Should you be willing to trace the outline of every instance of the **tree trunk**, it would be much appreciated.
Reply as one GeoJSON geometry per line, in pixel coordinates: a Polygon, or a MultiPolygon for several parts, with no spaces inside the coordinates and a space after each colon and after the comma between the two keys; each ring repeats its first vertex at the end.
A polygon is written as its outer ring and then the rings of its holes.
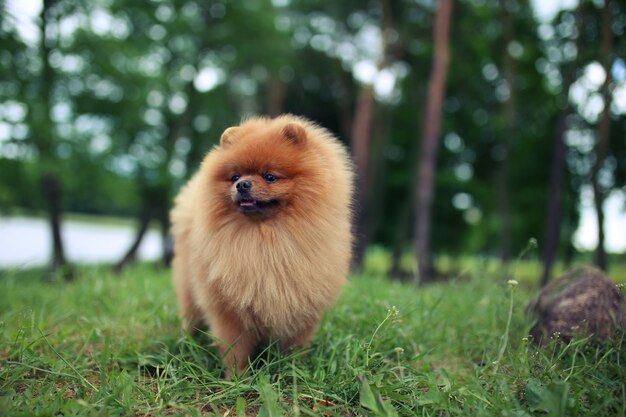
{"type": "Polygon", "coordinates": [[[439,0],[434,29],[434,56],[424,120],[424,124],[419,167],[419,174],[417,182],[416,229],[414,234],[416,255],[418,262],[418,273],[415,277],[415,283],[425,283],[434,280],[434,271],[430,246],[430,235],[431,211],[434,192],[435,170],[440,139],[441,117],[449,59],[449,37],[452,7],[452,0],[439,0]]]}
{"type": "Polygon", "coordinates": [[[611,12],[610,11],[612,0],[605,0],[602,15],[602,34],[601,57],[602,64],[606,75],[601,89],[604,105],[599,124],[598,133],[598,138],[596,148],[596,158],[592,173],[592,185],[594,196],[594,203],[597,216],[598,232],[598,241],[595,256],[595,262],[597,266],[603,270],[607,270],[607,262],[605,249],[604,218],[603,205],[606,193],[599,181],[599,174],[609,149],[610,139],[610,127],[611,119],[610,112],[611,100],[610,85],[612,80],[611,73],[611,56],[613,52],[613,40],[611,12]]]}
{"type": "Polygon", "coordinates": [[[41,187],[47,206],[48,219],[52,236],[53,252],[50,267],[52,275],[59,270],[62,272],[64,279],[69,280],[73,279],[74,273],[72,269],[68,264],[65,254],[61,230],[61,208],[62,196],[61,189],[57,176],[47,173],[42,175],[41,183],[41,187]]]}
{"type": "Polygon", "coordinates": [[[136,231],[135,238],[123,257],[114,265],[113,270],[116,274],[121,274],[128,265],[136,260],[138,250],[148,229],[151,220],[150,209],[145,206],[141,211],[138,221],[138,227],[136,231]]]}
{"type": "Polygon", "coordinates": [[[515,38],[513,21],[510,10],[510,0],[501,0],[503,32],[503,66],[504,76],[509,88],[509,95],[503,105],[503,123],[502,136],[503,158],[500,164],[496,178],[496,189],[500,219],[500,258],[505,272],[511,256],[512,238],[511,205],[509,191],[509,165],[512,140],[516,133],[516,88],[515,84],[516,74],[516,62],[509,52],[508,47],[515,38]]]}
{"type": "Polygon", "coordinates": [[[173,240],[170,234],[169,207],[166,200],[159,208],[157,216],[157,221],[158,221],[161,233],[162,251],[161,258],[163,265],[169,267],[171,263],[173,256],[173,240]]]}
{"type": "Polygon", "coordinates": [[[410,238],[410,233],[406,230],[410,230],[411,210],[411,204],[407,202],[403,204],[398,216],[395,233],[392,254],[392,262],[390,272],[391,278],[396,280],[405,281],[409,280],[412,274],[402,269],[401,264],[402,258],[407,242],[410,238]]]}
{"type": "Polygon", "coordinates": [[[34,111],[33,141],[40,154],[40,159],[38,165],[41,190],[45,201],[53,247],[50,268],[51,275],[60,270],[67,281],[74,277],[74,272],[66,259],[61,229],[62,193],[61,181],[52,166],[56,164],[54,152],[54,127],[50,117],[52,105],[52,86],[54,82],[54,74],[49,62],[51,50],[47,36],[50,10],[56,0],[44,0],[40,16],[40,49],[41,71],[40,83],[41,99],[41,106],[34,111]]]}
{"type": "MultiPolygon", "coordinates": [[[[572,110],[569,104],[569,90],[576,76],[577,64],[575,61],[565,65],[562,72],[563,83],[562,92],[560,99],[563,107],[558,116],[554,139],[554,145],[547,198],[546,221],[544,228],[544,238],[541,257],[543,268],[539,286],[544,287],[550,279],[552,267],[558,251],[562,226],[562,204],[564,196],[564,185],[565,179],[567,146],[565,142],[565,136],[568,130],[567,119],[572,110]]],[[[582,20],[580,9],[584,2],[580,2],[575,13],[576,25],[576,32],[580,33],[582,20]]],[[[571,243],[564,249],[564,264],[570,263],[573,256],[572,244],[571,243]]],[[[576,44],[578,51],[580,48],[580,34],[576,38],[576,44]]]]}
{"type": "Polygon", "coordinates": [[[267,98],[267,114],[271,117],[276,117],[280,115],[283,110],[283,105],[287,90],[286,84],[280,80],[278,76],[273,76],[268,79],[267,85],[268,89],[267,98]]]}
{"type": "Polygon", "coordinates": [[[367,229],[368,224],[367,219],[368,185],[369,181],[368,175],[370,154],[369,156],[369,151],[371,136],[371,131],[374,103],[373,91],[371,86],[365,86],[361,91],[357,101],[352,130],[352,152],[357,172],[356,191],[357,201],[355,230],[356,240],[354,260],[354,265],[358,268],[362,267],[365,252],[367,245],[369,231],[367,229]]]}
{"type": "Polygon", "coordinates": [[[148,184],[144,170],[140,169],[137,177],[142,200],[142,207],[138,222],[138,226],[134,240],[122,258],[113,267],[114,272],[120,274],[131,263],[135,260],[138,249],[147,231],[149,223],[153,219],[158,220],[161,229],[162,247],[161,259],[165,265],[169,265],[169,260],[172,254],[172,245],[169,235],[169,217],[168,208],[170,201],[171,178],[169,168],[174,152],[175,143],[181,135],[181,131],[191,124],[194,115],[196,97],[198,93],[193,85],[193,81],[189,81],[185,86],[185,91],[189,100],[188,104],[184,112],[179,116],[169,114],[167,121],[167,136],[164,142],[164,148],[167,156],[158,168],[160,177],[158,185],[148,184]]]}
{"type": "MultiPolygon", "coordinates": [[[[566,151],[565,136],[567,129],[567,125],[566,120],[569,113],[569,108],[565,107],[559,114],[556,128],[553,155],[550,174],[548,193],[548,201],[546,213],[545,235],[543,245],[542,257],[543,269],[540,283],[541,287],[545,286],[549,280],[552,267],[558,248],[560,237],[562,192],[565,168],[566,156],[566,151]]],[[[569,89],[569,84],[564,90],[566,94],[569,89]]]]}
{"type": "MultiPolygon", "coordinates": [[[[373,158],[380,158],[382,152],[372,153],[372,149],[376,149],[381,145],[380,140],[381,134],[375,135],[378,139],[374,144],[372,132],[374,128],[373,123],[376,104],[372,85],[367,85],[362,87],[357,100],[351,131],[353,158],[357,169],[356,198],[357,206],[356,210],[355,227],[356,242],[353,266],[358,269],[362,268],[366,249],[369,243],[374,226],[377,209],[381,208],[379,205],[374,206],[370,200],[371,188],[377,188],[377,182],[375,181],[377,164],[373,163],[373,158]]],[[[380,22],[380,29],[382,36],[382,49],[377,66],[378,71],[384,68],[389,59],[389,45],[390,39],[388,35],[393,27],[393,22],[390,2],[386,0],[379,0],[381,17],[380,22]]]]}

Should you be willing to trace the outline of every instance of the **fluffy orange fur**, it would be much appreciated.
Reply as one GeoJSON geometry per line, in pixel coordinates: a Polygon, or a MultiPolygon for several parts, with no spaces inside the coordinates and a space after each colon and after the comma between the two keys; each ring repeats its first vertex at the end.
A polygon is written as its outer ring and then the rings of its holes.
{"type": "Polygon", "coordinates": [[[171,215],[175,252],[173,263],[173,278],[184,328],[191,330],[206,322],[215,336],[229,376],[231,371],[243,373],[259,344],[278,339],[282,349],[308,345],[315,332],[322,313],[335,303],[348,274],[352,244],[350,204],[353,190],[353,170],[346,150],[332,134],[306,119],[289,115],[273,118],[252,118],[225,131],[218,145],[205,158],[199,171],[178,194],[171,215]]]}

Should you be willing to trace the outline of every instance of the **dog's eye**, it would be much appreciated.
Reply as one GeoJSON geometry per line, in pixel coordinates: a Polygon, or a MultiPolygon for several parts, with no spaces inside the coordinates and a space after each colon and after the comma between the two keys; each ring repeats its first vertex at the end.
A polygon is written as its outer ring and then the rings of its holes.
{"type": "Polygon", "coordinates": [[[279,178],[270,173],[265,173],[263,176],[266,182],[271,183],[276,182],[278,179],[279,178]]]}
{"type": "Polygon", "coordinates": [[[230,179],[233,183],[240,179],[240,175],[233,175],[230,179]]]}

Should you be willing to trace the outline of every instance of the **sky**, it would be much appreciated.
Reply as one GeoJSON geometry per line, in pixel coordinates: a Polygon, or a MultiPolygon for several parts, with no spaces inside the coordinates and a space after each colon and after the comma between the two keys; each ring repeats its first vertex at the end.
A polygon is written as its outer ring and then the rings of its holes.
{"type": "MultiPolygon", "coordinates": [[[[626,252],[626,198],[623,192],[615,191],[606,200],[604,205],[606,246],[607,251],[617,253],[626,252]]],[[[574,236],[574,245],[580,250],[593,250],[597,244],[597,232],[598,228],[591,190],[587,188],[581,192],[581,220],[578,228],[574,236]]],[[[17,19],[18,28],[23,38],[27,41],[34,42],[38,41],[38,31],[34,22],[42,7],[42,0],[8,0],[7,5],[17,19]]],[[[393,74],[381,72],[375,75],[376,69],[374,64],[368,65],[367,61],[361,61],[354,66],[355,77],[372,80],[383,97],[384,91],[391,90],[395,81],[393,74]]],[[[553,18],[560,9],[570,9],[576,7],[578,0],[532,0],[531,3],[539,20],[546,22],[553,18]]],[[[199,77],[197,81],[202,88],[203,79],[199,77]]],[[[215,73],[206,75],[217,76],[215,73]]]]}
{"type": "MultiPolygon", "coordinates": [[[[604,205],[605,223],[605,247],[608,252],[617,253],[624,253],[626,250],[626,201],[622,192],[613,191],[605,201],[604,205]]],[[[597,245],[597,240],[598,226],[591,187],[588,186],[583,188],[581,195],[581,217],[578,229],[574,235],[574,244],[577,249],[582,250],[593,250],[597,245]]]]}
{"type": "Polygon", "coordinates": [[[572,9],[577,6],[579,0],[531,0],[535,13],[539,21],[548,21],[552,19],[560,9],[572,9]]]}

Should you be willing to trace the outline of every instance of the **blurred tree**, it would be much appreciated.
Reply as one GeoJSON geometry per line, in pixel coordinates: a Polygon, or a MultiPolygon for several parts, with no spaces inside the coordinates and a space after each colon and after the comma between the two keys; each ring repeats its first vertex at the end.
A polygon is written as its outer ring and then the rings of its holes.
{"type": "Polygon", "coordinates": [[[612,7],[612,0],[604,0],[602,11],[602,26],[600,61],[605,74],[601,89],[601,94],[603,102],[603,109],[600,116],[595,153],[595,161],[593,166],[591,179],[594,198],[594,202],[597,219],[598,239],[595,255],[595,264],[603,270],[607,270],[607,262],[605,248],[605,239],[604,203],[607,190],[603,186],[599,177],[610,149],[611,107],[611,95],[613,48],[612,7]]]}
{"type": "Polygon", "coordinates": [[[416,229],[414,235],[419,274],[415,278],[416,283],[426,283],[434,279],[430,239],[431,214],[435,180],[435,171],[440,140],[440,130],[444,96],[449,60],[449,49],[450,45],[449,37],[452,14],[452,0],[440,0],[437,5],[433,37],[435,45],[433,63],[429,85],[422,137],[421,153],[419,165],[419,175],[417,181],[416,229]]]}
{"type": "MultiPolygon", "coordinates": [[[[138,168],[135,174],[141,199],[135,238],[124,255],[114,267],[118,272],[133,260],[150,222],[155,219],[161,227],[165,261],[168,256],[168,212],[172,195],[183,180],[179,170],[187,177],[200,161],[209,145],[214,143],[225,128],[238,122],[239,117],[259,112],[262,107],[262,87],[283,88],[274,84],[280,69],[290,60],[285,45],[289,35],[275,29],[276,11],[269,1],[243,4],[232,4],[224,2],[171,1],[155,8],[138,5],[132,13],[121,3],[114,5],[111,11],[117,14],[128,14],[132,27],[141,28],[137,39],[160,58],[160,65],[154,69],[153,74],[145,73],[139,106],[150,105],[136,129],[137,134],[129,143],[129,150],[143,145],[145,133],[153,136],[152,140],[158,151],[156,160],[151,164],[143,158],[137,158],[138,168]],[[151,113],[160,119],[150,125],[151,113]],[[161,38],[171,39],[166,45],[162,45],[161,38]],[[258,39],[253,48],[248,39],[258,39]],[[181,162],[181,153],[187,156],[181,162]],[[224,80],[226,72],[230,77],[224,80]],[[172,180],[178,176],[179,181],[172,180]]],[[[266,103],[276,111],[283,106],[279,90],[266,91],[266,103]]],[[[121,70],[114,79],[120,81],[133,75],[121,70]]],[[[117,116],[127,118],[125,114],[117,116]]]]}
{"type": "Polygon", "coordinates": [[[500,141],[501,155],[498,170],[495,181],[496,182],[495,193],[497,197],[500,222],[500,259],[505,269],[511,255],[512,236],[510,190],[509,167],[511,156],[511,143],[516,139],[518,127],[516,121],[517,116],[516,103],[517,78],[516,69],[516,62],[513,50],[516,41],[515,30],[515,24],[512,14],[513,10],[518,7],[528,7],[527,3],[520,6],[515,0],[500,0],[503,50],[501,52],[503,59],[502,67],[503,73],[503,85],[505,89],[502,107],[502,124],[500,141]]]}
{"type": "MultiPolygon", "coordinates": [[[[356,192],[356,213],[355,230],[356,238],[354,264],[358,269],[362,267],[366,249],[370,245],[373,231],[376,221],[374,217],[377,198],[375,198],[375,193],[381,188],[376,186],[375,159],[380,159],[380,152],[371,152],[380,149],[381,135],[375,133],[374,120],[376,105],[373,82],[361,87],[356,103],[351,134],[352,152],[357,171],[356,192]]],[[[390,0],[380,0],[378,3],[379,27],[382,49],[376,63],[376,72],[379,73],[392,63],[393,59],[390,50],[393,36],[397,33],[393,26],[393,20],[390,0]]]]}
{"type": "Polygon", "coordinates": [[[373,115],[375,103],[373,89],[372,85],[368,85],[362,87],[357,99],[351,137],[352,139],[352,153],[357,172],[356,191],[356,217],[355,226],[356,243],[355,247],[354,264],[358,269],[362,266],[365,251],[368,245],[369,230],[368,229],[369,220],[368,215],[369,185],[370,155],[373,115]]]}
{"type": "Polygon", "coordinates": [[[39,193],[32,192],[35,188],[35,176],[31,165],[27,163],[21,155],[27,153],[22,144],[24,138],[21,134],[19,139],[15,136],[15,126],[20,124],[22,131],[27,129],[26,124],[23,123],[27,113],[26,107],[19,98],[23,93],[23,82],[19,75],[18,69],[20,61],[24,60],[26,46],[16,33],[15,17],[11,14],[5,1],[1,0],[0,5],[0,122],[6,133],[1,139],[0,148],[2,152],[0,156],[0,209],[2,213],[10,211],[13,206],[24,206],[30,201],[34,203],[40,197],[39,193]]]}
{"type": "MultiPolygon", "coordinates": [[[[542,244],[541,259],[543,267],[540,283],[541,288],[549,282],[551,272],[559,247],[562,242],[561,234],[563,219],[567,219],[567,213],[563,209],[563,203],[566,183],[567,167],[566,162],[567,152],[566,135],[570,127],[568,121],[572,116],[573,109],[569,102],[570,89],[575,77],[576,71],[579,64],[578,52],[576,56],[564,57],[559,64],[562,81],[562,88],[557,98],[560,107],[554,132],[554,140],[552,158],[551,162],[544,231],[544,238],[542,244]]],[[[562,39],[559,39],[560,49],[564,49],[568,46],[576,45],[576,51],[580,50],[578,41],[582,22],[579,10],[572,12],[566,12],[566,16],[573,18],[572,30],[565,33],[562,39]]],[[[571,235],[567,237],[571,240],[571,235]]]]}
{"type": "Polygon", "coordinates": [[[50,268],[52,273],[60,270],[65,279],[72,279],[74,273],[66,258],[61,230],[63,187],[56,153],[58,144],[56,128],[51,118],[54,101],[54,89],[57,82],[55,72],[51,64],[52,54],[56,47],[56,37],[53,36],[55,26],[50,22],[58,17],[58,10],[55,10],[56,0],[44,0],[39,19],[40,28],[38,49],[39,55],[39,77],[33,80],[32,90],[37,99],[30,101],[30,126],[32,130],[31,143],[36,150],[38,157],[38,175],[43,199],[45,203],[52,239],[52,257],[50,268]]]}
{"type": "Polygon", "coordinates": [[[513,1],[507,3],[506,9],[488,4],[476,5],[470,8],[465,4],[455,26],[458,33],[456,38],[468,41],[455,43],[455,58],[466,63],[462,71],[451,70],[449,108],[454,109],[454,117],[447,120],[451,133],[444,142],[460,156],[451,170],[458,179],[456,183],[462,192],[457,191],[452,195],[453,205],[461,211],[463,218],[470,226],[466,234],[462,235],[464,250],[475,250],[502,257],[503,242],[510,238],[510,253],[520,252],[526,245],[529,238],[539,235],[545,221],[543,209],[548,194],[543,192],[547,183],[550,152],[546,152],[545,142],[550,138],[551,124],[555,123],[557,110],[554,91],[537,71],[538,63],[547,62],[547,57],[537,33],[537,25],[530,8],[513,1]],[[504,210],[499,189],[503,188],[503,164],[506,164],[508,210],[504,210]],[[503,211],[509,211],[510,236],[503,238],[503,211]],[[470,35],[478,27],[482,28],[479,37],[470,35]],[[472,60],[472,55],[480,58],[472,60]]]}

